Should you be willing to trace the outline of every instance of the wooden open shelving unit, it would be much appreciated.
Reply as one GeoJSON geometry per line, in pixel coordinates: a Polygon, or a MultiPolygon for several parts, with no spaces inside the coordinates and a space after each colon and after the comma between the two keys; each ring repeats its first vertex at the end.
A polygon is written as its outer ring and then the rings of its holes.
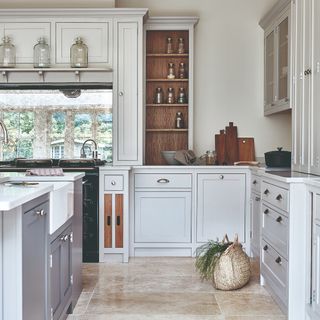
{"type": "Polygon", "coordinates": [[[166,103],[168,87],[174,88],[175,96],[177,99],[180,87],[184,89],[189,99],[189,30],[146,30],[146,115],[145,164],[150,165],[161,165],[166,164],[165,160],[162,158],[161,151],[170,150],[181,150],[188,149],[189,145],[189,103],[181,104],[176,103],[170,104],[166,103]],[[162,88],[165,104],[154,104],[155,92],[158,87],[162,88]],[[176,112],[182,112],[184,120],[184,129],[175,129],[176,112]],[[176,79],[167,79],[168,69],[168,63],[174,63],[176,79]],[[186,78],[182,79],[178,78],[179,63],[185,63],[186,69],[186,78]],[[174,50],[175,54],[166,54],[167,40],[168,36],[172,38],[174,50]],[[185,54],[177,54],[178,49],[178,38],[184,38],[185,48],[185,54]]]}

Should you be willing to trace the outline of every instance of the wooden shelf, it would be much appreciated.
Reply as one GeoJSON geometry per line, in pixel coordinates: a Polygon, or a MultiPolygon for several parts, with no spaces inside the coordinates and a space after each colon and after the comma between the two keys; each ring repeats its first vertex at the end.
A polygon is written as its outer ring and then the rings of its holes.
{"type": "Polygon", "coordinates": [[[178,79],[148,79],[145,81],[150,82],[187,82],[190,80],[188,79],[182,79],[176,78],[178,79]]]}
{"type": "Polygon", "coordinates": [[[188,53],[182,54],[175,53],[171,54],[152,53],[147,54],[147,57],[157,57],[172,58],[176,57],[178,58],[189,57],[189,54],[188,53]]]}
{"type": "Polygon", "coordinates": [[[188,107],[188,104],[146,104],[146,107],[188,107]]]}
{"type": "Polygon", "coordinates": [[[188,129],[146,129],[146,132],[188,132],[188,129]]]}

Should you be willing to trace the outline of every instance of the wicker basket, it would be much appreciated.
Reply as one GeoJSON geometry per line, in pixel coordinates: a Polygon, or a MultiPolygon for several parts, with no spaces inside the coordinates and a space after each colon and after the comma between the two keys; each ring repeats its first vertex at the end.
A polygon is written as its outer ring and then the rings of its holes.
{"type": "MultiPolygon", "coordinates": [[[[249,282],[251,274],[251,269],[250,260],[246,253],[243,250],[241,245],[238,240],[238,235],[236,235],[234,242],[223,252],[217,262],[214,270],[213,279],[213,284],[216,289],[223,290],[235,290],[240,288],[244,286],[249,282]]],[[[226,235],[223,241],[229,241],[226,235]]]]}

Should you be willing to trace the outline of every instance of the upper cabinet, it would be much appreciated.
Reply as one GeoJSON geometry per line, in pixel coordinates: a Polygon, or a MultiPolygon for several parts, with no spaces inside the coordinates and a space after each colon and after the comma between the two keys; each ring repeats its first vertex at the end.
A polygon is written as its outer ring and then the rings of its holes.
{"type": "Polygon", "coordinates": [[[291,85],[291,63],[292,59],[291,50],[291,5],[289,0],[281,0],[275,6],[263,19],[259,24],[265,29],[265,64],[265,83],[264,114],[269,115],[291,109],[292,104],[290,103],[291,85]]]}
{"type": "Polygon", "coordinates": [[[293,118],[293,170],[320,175],[320,94],[319,90],[320,82],[320,5],[318,0],[296,0],[294,8],[294,15],[295,19],[294,32],[295,44],[294,48],[296,56],[294,67],[294,76],[295,86],[293,98],[294,99],[293,118]]]}

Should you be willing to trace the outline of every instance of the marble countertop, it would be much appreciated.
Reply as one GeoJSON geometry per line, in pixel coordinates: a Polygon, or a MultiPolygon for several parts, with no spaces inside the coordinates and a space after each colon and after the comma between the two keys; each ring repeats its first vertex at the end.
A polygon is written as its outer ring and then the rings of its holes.
{"type": "Polygon", "coordinates": [[[23,172],[3,172],[5,173],[0,173],[0,178],[2,177],[9,178],[10,181],[28,181],[49,182],[56,182],[63,181],[72,182],[77,180],[85,176],[86,175],[82,172],[65,172],[63,176],[28,176],[23,172]]]}

